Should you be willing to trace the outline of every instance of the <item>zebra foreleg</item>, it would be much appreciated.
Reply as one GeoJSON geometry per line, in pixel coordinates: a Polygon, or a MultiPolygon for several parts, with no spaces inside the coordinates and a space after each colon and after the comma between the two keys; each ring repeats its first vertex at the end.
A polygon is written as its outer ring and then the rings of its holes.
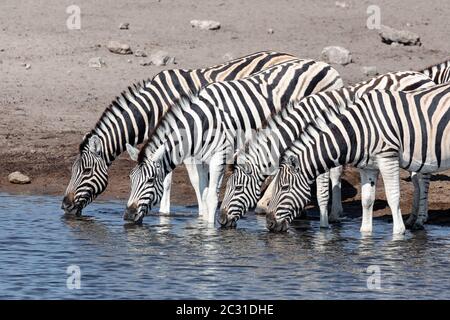
{"type": "Polygon", "coordinates": [[[406,221],[405,224],[407,228],[412,228],[412,227],[415,223],[417,219],[419,210],[420,195],[419,174],[415,172],[411,172],[410,176],[414,187],[413,199],[412,210],[410,215],[406,221]]]}
{"type": "Polygon", "coordinates": [[[328,208],[329,194],[329,181],[330,175],[329,171],[317,176],[316,183],[316,188],[317,190],[316,195],[319,208],[320,212],[320,228],[328,228],[329,226],[328,208]]]}
{"type": "Polygon", "coordinates": [[[163,185],[163,189],[164,189],[162,197],[160,203],[159,213],[167,214],[170,213],[170,197],[172,178],[172,172],[170,172],[166,177],[164,180],[163,185]]]}
{"type": "Polygon", "coordinates": [[[329,218],[330,222],[334,222],[339,221],[342,216],[343,212],[342,202],[341,189],[341,178],[343,171],[343,166],[338,166],[340,167],[331,168],[329,173],[331,185],[332,195],[332,203],[331,212],[329,218]]]}
{"type": "Polygon", "coordinates": [[[363,212],[362,215],[362,222],[361,226],[360,231],[366,233],[372,233],[372,227],[373,207],[375,199],[376,186],[379,170],[373,169],[360,169],[361,187],[361,200],[363,212]]]}
{"type": "Polygon", "coordinates": [[[190,160],[185,162],[185,166],[187,170],[190,181],[194,189],[197,199],[198,206],[199,210],[199,216],[203,216],[207,214],[207,207],[204,198],[208,183],[208,165],[201,163],[197,163],[195,159],[188,159],[190,160]]]}
{"type": "Polygon", "coordinates": [[[377,157],[378,163],[378,167],[380,171],[384,181],[386,197],[390,208],[392,213],[393,221],[393,234],[397,235],[405,233],[405,228],[402,217],[399,203],[400,201],[400,184],[399,165],[399,161],[398,157],[377,157]]]}
{"type": "Polygon", "coordinates": [[[208,223],[215,223],[215,215],[218,204],[219,194],[225,169],[225,164],[224,160],[225,158],[222,153],[218,153],[213,155],[210,161],[209,166],[209,188],[208,186],[206,201],[208,213],[208,223]]]}
{"type": "Polygon", "coordinates": [[[417,218],[412,226],[412,229],[419,230],[424,228],[424,224],[428,218],[428,192],[431,175],[429,174],[419,174],[415,175],[418,176],[419,196],[418,204],[417,218]]]}

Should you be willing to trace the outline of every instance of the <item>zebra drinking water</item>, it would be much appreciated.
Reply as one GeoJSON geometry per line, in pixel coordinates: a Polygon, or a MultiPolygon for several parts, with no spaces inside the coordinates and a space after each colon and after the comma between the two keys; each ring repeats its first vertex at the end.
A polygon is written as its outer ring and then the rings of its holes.
{"type": "MultiPolygon", "coordinates": [[[[336,166],[347,164],[360,168],[380,170],[384,181],[387,200],[392,212],[394,234],[403,234],[405,230],[399,205],[400,189],[399,167],[417,173],[431,173],[450,169],[450,83],[412,92],[372,90],[353,105],[342,111],[340,115],[329,115],[327,120],[312,121],[301,135],[283,155],[278,172],[275,179],[274,196],[270,202],[267,217],[267,228],[273,231],[285,231],[299,211],[303,209],[309,200],[311,184],[318,175],[336,166]]],[[[363,231],[372,232],[372,216],[363,216],[363,231]]]]}
{"type": "MultiPolygon", "coordinates": [[[[62,204],[62,208],[65,212],[80,215],[83,209],[106,189],[108,181],[108,171],[111,164],[125,149],[127,144],[135,146],[147,139],[149,130],[153,128],[174,102],[181,97],[197,92],[200,88],[209,83],[242,78],[283,62],[295,59],[293,55],[271,51],[263,51],[255,53],[218,65],[204,69],[184,70],[166,70],[159,73],[152,79],[132,86],[113,101],[109,107],[105,110],[92,131],[85,135],[79,147],[79,153],[72,167],[72,176],[66,190],[62,204]]],[[[164,196],[161,202],[160,212],[170,212],[170,197],[171,175],[169,174],[164,183],[164,196]]],[[[188,166],[187,168],[191,181],[198,180],[198,173],[195,166],[188,166]]],[[[193,185],[198,196],[198,185],[193,185]]]]}
{"type": "MultiPolygon", "coordinates": [[[[246,133],[259,127],[271,113],[278,111],[290,102],[319,91],[336,89],[342,87],[342,81],[337,71],[326,63],[309,60],[293,60],[273,67],[245,79],[214,83],[204,87],[196,97],[191,97],[191,101],[183,100],[174,106],[160,122],[137,157],[138,150],[129,147],[130,155],[138,161],[138,165],[131,172],[131,192],[124,218],[140,224],[149,208],[159,204],[163,190],[163,179],[178,165],[187,158],[194,159],[200,164],[209,163],[209,183],[199,181],[201,196],[208,214],[208,222],[214,222],[218,199],[218,193],[223,176],[227,156],[232,151],[238,131],[246,133]]],[[[208,171],[201,175],[207,177],[208,171]]]]}
{"type": "MultiPolygon", "coordinates": [[[[221,207],[220,224],[226,227],[236,225],[238,219],[250,209],[255,206],[260,197],[262,186],[267,177],[275,174],[278,169],[279,157],[301,134],[304,127],[313,119],[323,117],[329,109],[337,110],[351,105],[356,98],[373,89],[412,90],[434,86],[433,82],[422,73],[410,71],[390,73],[341,89],[314,94],[284,109],[267,121],[266,125],[237,152],[233,172],[228,181],[221,207]]],[[[342,210],[341,201],[340,179],[342,172],[342,167],[337,167],[319,176],[317,180],[317,196],[321,219],[321,227],[328,227],[328,220],[337,221],[342,210]],[[328,191],[330,177],[331,178],[333,206],[328,218],[328,191]]],[[[369,203],[375,196],[375,184],[369,189],[363,187],[362,198],[362,203],[369,203]]],[[[272,181],[259,205],[266,203],[272,196],[271,188],[275,185],[272,181]]],[[[364,205],[365,214],[371,214],[372,206],[364,205]]],[[[366,173],[362,172],[362,176],[366,173]]]]}

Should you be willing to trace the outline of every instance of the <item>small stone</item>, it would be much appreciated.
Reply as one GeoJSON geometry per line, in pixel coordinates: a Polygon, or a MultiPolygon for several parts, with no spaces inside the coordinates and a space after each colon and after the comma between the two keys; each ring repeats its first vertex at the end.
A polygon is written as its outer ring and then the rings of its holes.
{"type": "Polygon", "coordinates": [[[267,30],[268,35],[269,34],[274,34],[274,29],[270,28],[267,30]]]}
{"type": "Polygon", "coordinates": [[[110,41],[107,46],[108,50],[113,53],[120,54],[132,54],[132,51],[129,45],[124,43],[121,43],[117,41],[110,41]]]}
{"type": "Polygon", "coordinates": [[[193,28],[198,28],[202,30],[216,30],[220,29],[221,26],[219,22],[211,20],[191,20],[190,23],[193,28]]]}
{"type": "Polygon", "coordinates": [[[27,70],[29,70],[31,67],[31,65],[27,63],[22,63],[21,66],[22,66],[27,70]]]}
{"type": "Polygon", "coordinates": [[[233,55],[230,53],[226,53],[225,55],[224,53],[223,59],[227,61],[234,59],[233,55]]]}
{"type": "Polygon", "coordinates": [[[393,43],[397,43],[405,45],[416,45],[421,46],[420,36],[417,34],[410,31],[404,30],[397,30],[387,26],[382,25],[379,31],[379,34],[383,43],[389,44],[393,43]]]}
{"type": "Polygon", "coordinates": [[[143,50],[137,49],[134,53],[135,56],[138,57],[147,57],[147,55],[143,50]]]}
{"type": "Polygon", "coordinates": [[[95,58],[91,58],[88,63],[90,68],[101,68],[106,65],[105,61],[100,57],[93,57],[95,58]]]}
{"type": "Polygon", "coordinates": [[[159,51],[155,52],[149,56],[149,59],[141,61],[140,65],[144,66],[153,65],[160,66],[164,66],[171,63],[176,64],[175,59],[175,57],[173,57],[169,56],[167,52],[163,51],[159,51]]]}
{"type": "Polygon", "coordinates": [[[129,28],[129,23],[125,22],[126,23],[122,23],[119,25],[119,29],[124,30],[128,30],[129,28]]]}
{"type": "Polygon", "coordinates": [[[361,69],[363,73],[367,76],[372,77],[376,77],[374,76],[378,75],[377,67],[375,66],[363,66],[361,69]]]}
{"type": "Polygon", "coordinates": [[[13,184],[27,184],[31,183],[31,179],[27,176],[18,171],[17,171],[8,175],[8,181],[13,184]]]}
{"type": "Polygon", "coordinates": [[[349,5],[345,2],[340,1],[336,1],[335,3],[336,7],[345,8],[349,8],[349,5]]]}
{"type": "Polygon", "coordinates": [[[133,60],[129,59],[128,58],[127,63],[132,63],[132,61],[133,60]]]}
{"type": "Polygon", "coordinates": [[[324,48],[321,53],[321,57],[325,62],[339,64],[344,65],[348,64],[352,62],[352,56],[349,50],[346,49],[342,47],[336,46],[330,46],[324,48]]]}

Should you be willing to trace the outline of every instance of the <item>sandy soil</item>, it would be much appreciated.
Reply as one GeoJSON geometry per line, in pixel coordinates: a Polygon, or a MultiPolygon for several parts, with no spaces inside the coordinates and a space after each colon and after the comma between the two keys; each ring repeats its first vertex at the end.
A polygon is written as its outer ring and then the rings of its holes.
{"type": "MultiPolygon", "coordinates": [[[[196,68],[223,62],[225,53],[236,57],[260,50],[269,49],[288,52],[298,56],[318,59],[323,46],[340,45],[352,50],[354,63],[344,66],[336,66],[347,84],[366,79],[361,70],[362,66],[375,65],[380,73],[399,70],[419,69],[449,58],[450,2],[446,0],[425,1],[421,0],[346,1],[350,8],[336,8],[334,0],[320,1],[293,0],[273,1],[251,0],[246,2],[217,0],[199,1],[143,0],[121,1],[106,0],[94,1],[79,0],[75,3],[81,7],[81,30],[68,30],[66,26],[66,8],[74,1],[28,1],[2,0],[0,4],[0,146],[0,192],[52,194],[62,195],[70,176],[70,168],[84,133],[89,131],[110,101],[131,83],[153,76],[165,67],[139,65],[140,58],[110,53],[105,47],[109,40],[116,40],[128,43],[133,50],[141,49],[149,53],[156,50],[164,50],[175,56],[178,64],[166,67],[196,68]],[[394,47],[381,43],[377,32],[366,28],[366,8],[373,3],[380,6],[382,23],[400,29],[407,29],[420,34],[423,45],[412,47],[394,47]],[[221,21],[222,27],[217,31],[203,31],[192,29],[189,22],[193,19],[209,19],[221,21]],[[20,186],[9,184],[7,174],[18,169],[33,178],[32,184],[20,186]],[[99,56],[106,61],[107,66],[99,70],[88,67],[88,59],[99,56]],[[129,30],[118,30],[120,22],[130,22],[129,30]],[[31,69],[24,68],[23,63],[31,64],[31,69]],[[266,32],[270,28],[274,30],[273,35],[266,32]]],[[[126,156],[121,156],[112,166],[110,185],[101,198],[126,198],[128,190],[128,173],[132,165],[126,156]]],[[[431,185],[430,200],[431,213],[440,216],[450,214],[450,190],[448,183],[450,172],[445,172],[435,178],[431,185]]],[[[349,211],[360,210],[358,176],[355,170],[348,170],[345,175],[344,187],[345,209],[349,211]]],[[[183,168],[178,168],[174,176],[173,202],[181,204],[194,204],[195,199],[183,168]]],[[[412,189],[407,173],[402,173],[402,212],[408,212],[412,189]]],[[[388,212],[383,191],[380,185],[376,207],[378,215],[388,212]]]]}

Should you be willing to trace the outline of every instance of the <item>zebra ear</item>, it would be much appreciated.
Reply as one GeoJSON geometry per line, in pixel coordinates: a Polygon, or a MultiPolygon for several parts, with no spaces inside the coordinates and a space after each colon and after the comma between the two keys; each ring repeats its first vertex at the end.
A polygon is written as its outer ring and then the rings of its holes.
{"type": "Polygon", "coordinates": [[[137,162],[138,161],[139,149],[138,149],[127,143],[126,146],[127,151],[129,155],[132,160],[137,162]]]}
{"type": "Polygon", "coordinates": [[[89,137],[89,150],[96,155],[99,156],[101,155],[101,140],[97,135],[93,135],[90,139],[89,137]]]}

